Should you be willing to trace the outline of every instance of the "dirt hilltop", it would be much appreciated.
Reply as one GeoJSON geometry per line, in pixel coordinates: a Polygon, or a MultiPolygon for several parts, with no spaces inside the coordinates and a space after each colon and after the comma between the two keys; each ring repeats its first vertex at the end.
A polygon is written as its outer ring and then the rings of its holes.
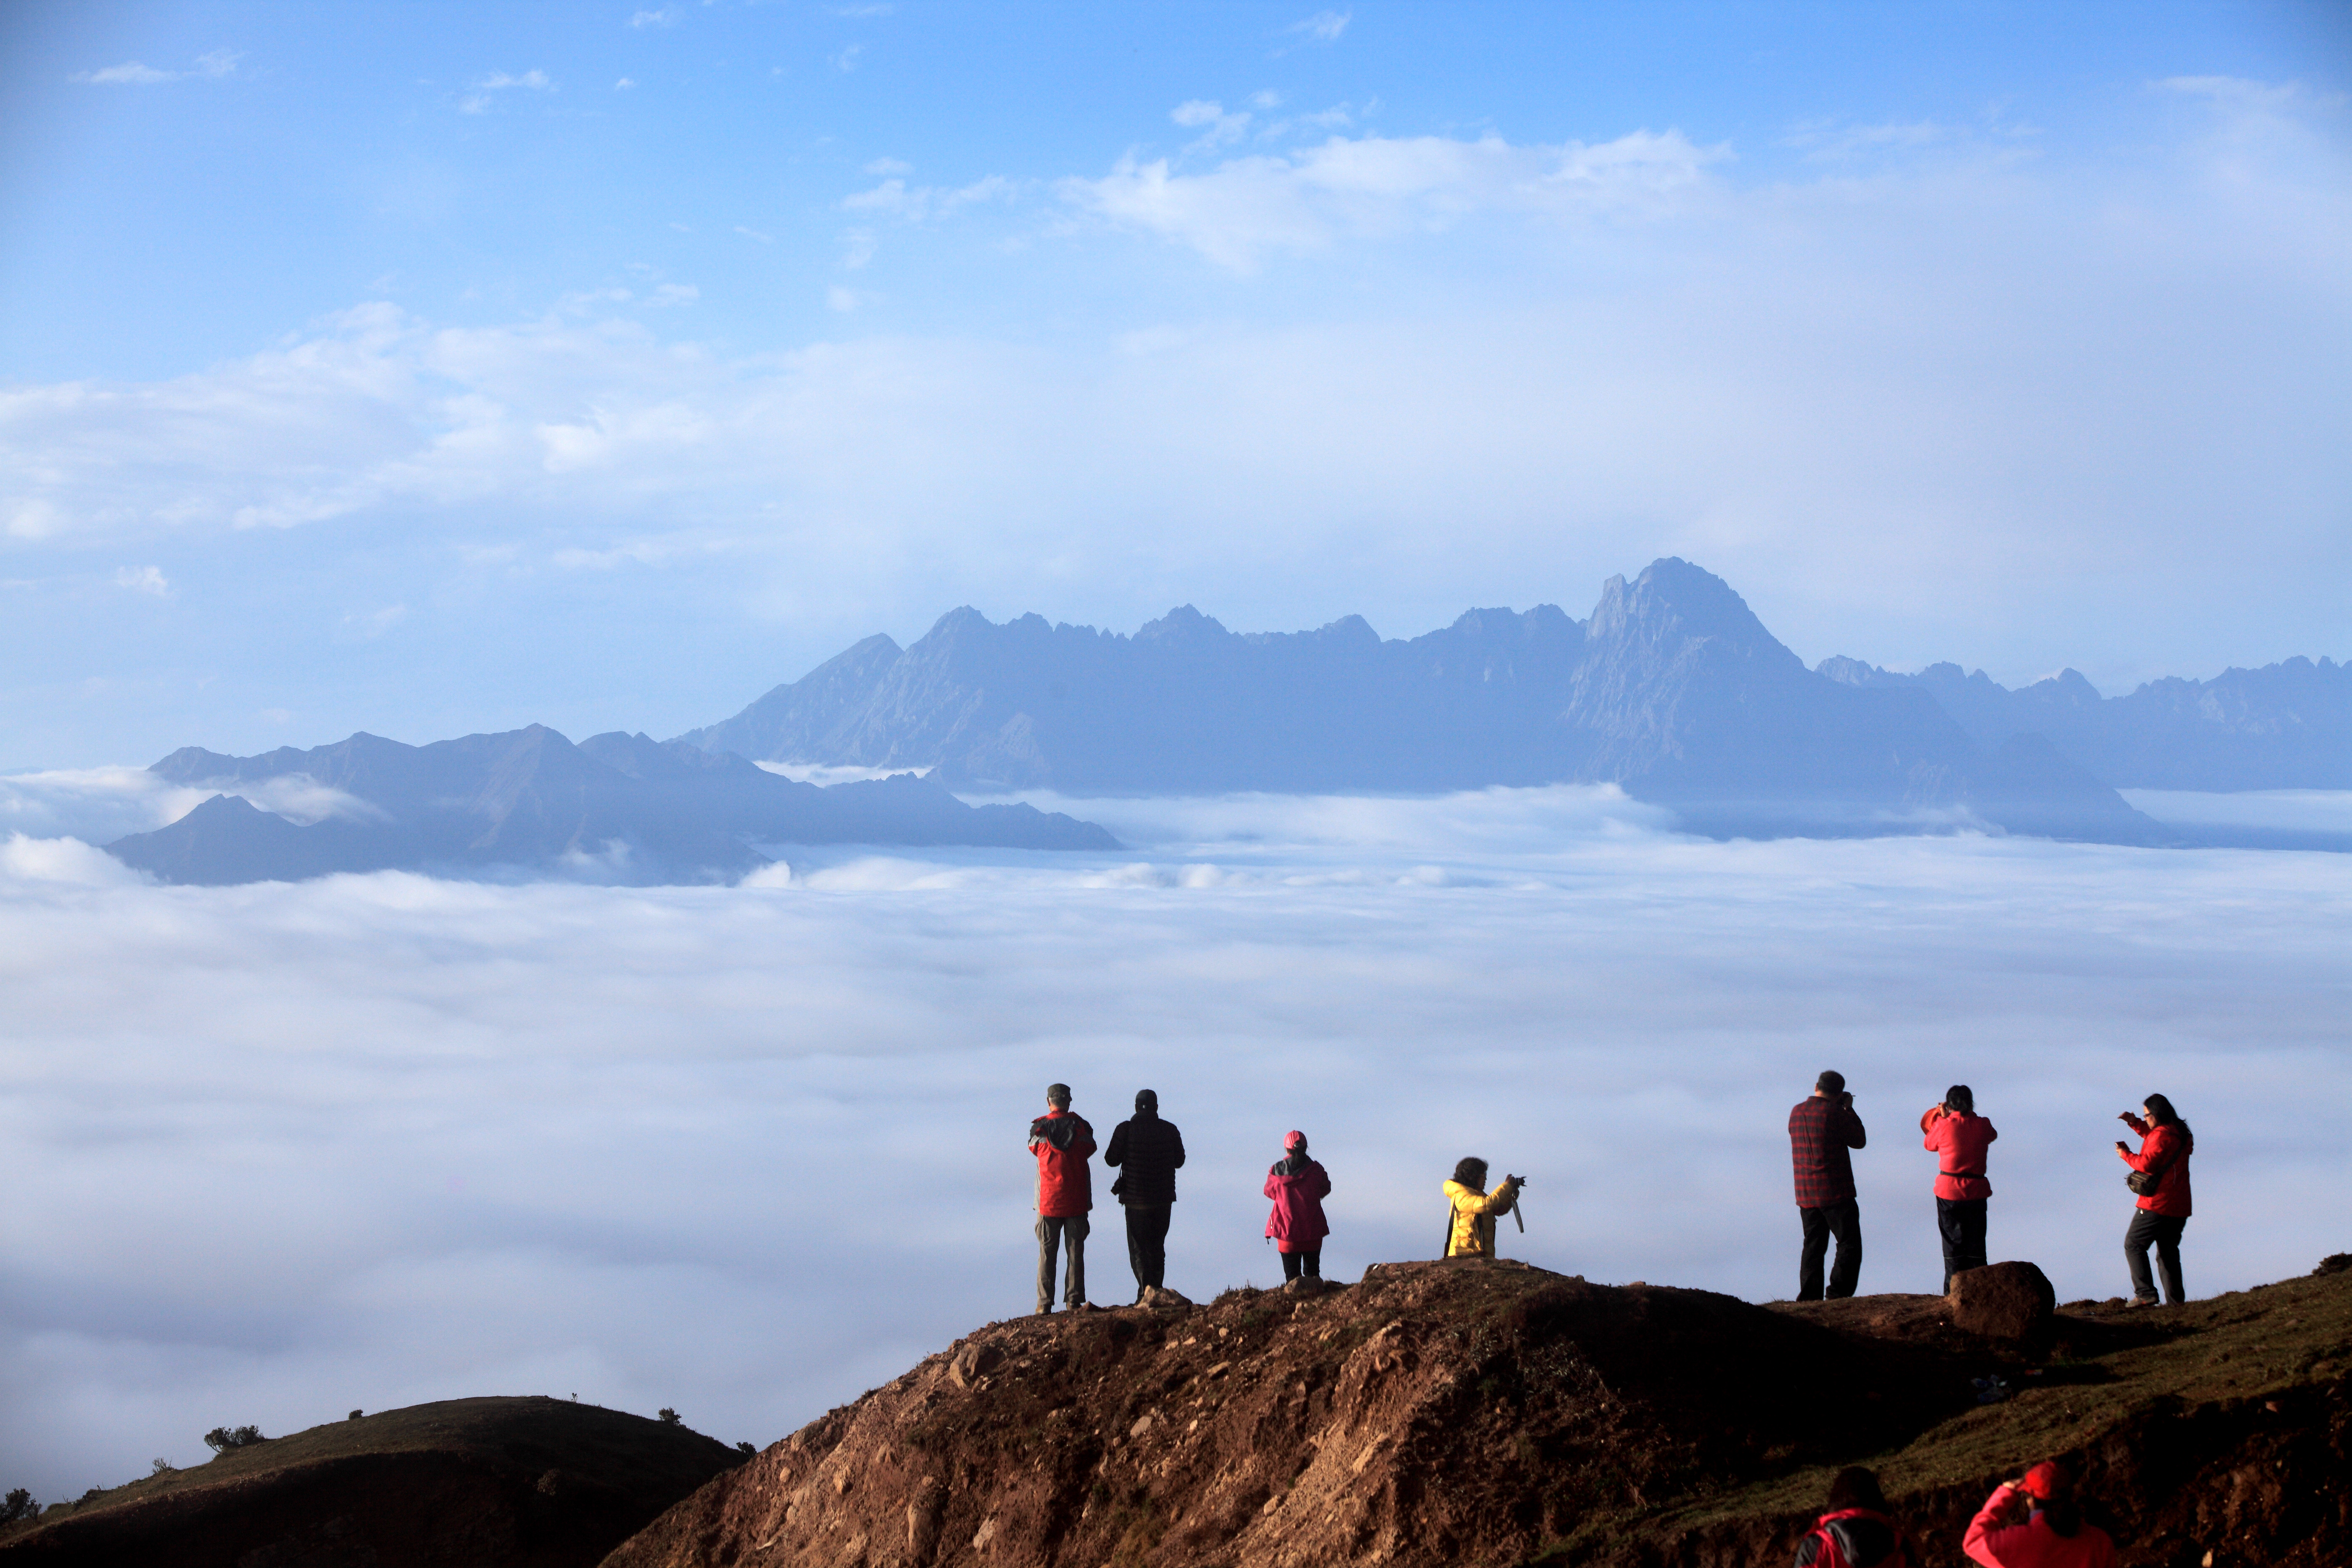
{"type": "Polygon", "coordinates": [[[1326,1568],[1326,1564],[1724,1566],[1787,1561],[1839,1465],[1874,1464],[1927,1562],[1958,1561],[1960,1531],[1993,1484],[2044,1457],[2068,1458],[2134,1564],[2313,1568],[2352,1560],[2352,1272],[2336,1271],[2175,1308],[2127,1313],[2074,1302],[2029,1345],[1960,1331],[1943,1298],[1881,1296],[1800,1307],[1645,1285],[1606,1287],[1507,1261],[1377,1265],[1353,1288],[1231,1291],[1201,1308],[1091,1311],[992,1324],[704,1485],[607,1557],[604,1567],[834,1568],[1326,1568]]]}
{"type": "Polygon", "coordinates": [[[713,1475],[745,1461],[743,1453],[680,1426],[604,1408],[539,1396],[476,1398],[434,1403],[340,1421],[225,1452],[205,1465],[166,1472],[88,1497],[0,1537],[0,1564],[34,1566],[167,1564],[185,1568],[584,1568],[713,1475]]]}

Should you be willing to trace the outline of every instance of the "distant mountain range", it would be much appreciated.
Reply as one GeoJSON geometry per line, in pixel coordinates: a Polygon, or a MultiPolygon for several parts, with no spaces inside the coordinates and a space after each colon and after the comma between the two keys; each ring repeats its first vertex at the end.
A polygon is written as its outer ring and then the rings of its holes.
{"type": "Polygon", "coordinates": [[[1612,578],[1589,620],[1556,608],[1470,611],[1450,626],[1411,640],[1381,640],[1360,616],[1299,634],[1234,634],[1187,605],[1127,637],[1026,616],[1000,626],[961,607],[908,648],[877,635],[681,742],[751,757],[823,764],[927,768],[950,789],[1052,789],[1069,795],[1264,791],[1423,791],[1565,782],[1608,782],[1675,809],[1694,829],[1718,834],[1874,833],[1972,824],[2021,833],[2135,844],[2186,841],[2124,802],[2116,787],[2352,786],[2352,671],[2324,658],[2226,674],[2211,682],[2162,681],[2107,703],[2074,673],[2015,693],[1948,665],[1908,678],[1842,658],[1809,671],[1724,581],[1685,561],[1665,558],[1631,582],[1612,578]]]}
{"type": "Polygon", "coordinates": [[[654,883],[734,878],[771,861],[768,846],[850,843],[1112,850],[1118,844],[1099,826],[1024,805],[966,805],[936,782],[910,773],[822,788],[783,778],[738,756],[614,731],[574,744],[553,730],[538,726],[415,747],[360,732],[335,745],[240,758],[185,747],[151,768],[171,783],[220,790],[171,826],[106,845],[113,855],[169,882],[225,884],[398,868],[458,874],[589,874],[600,880],[654,883]],[[305,826],[256,806],[237,791],[298,778],[336,792],[334,813],[305,826]]]}
{"type": "Polygon", "coordinates": [[[2352,789],[2352,665],[2298,657],[2257,669],[2231,668],[2206,682],[2173,678],[2145,683],[2126,696],[2105,699],[2074,668],[2017,690],[2000,686],[1979,670],[1966,675],[1957,663],[1938,663],[1913,675],[1898,674],[1847,658],[1826,658],[1815,668],[1827,677],[1856,687],[1924,689],[1979,743],[1995,746],[2020,733],[2040,733],[2065,756],[2117,787],[2221,792],[2280,788],[2352,789]]]}

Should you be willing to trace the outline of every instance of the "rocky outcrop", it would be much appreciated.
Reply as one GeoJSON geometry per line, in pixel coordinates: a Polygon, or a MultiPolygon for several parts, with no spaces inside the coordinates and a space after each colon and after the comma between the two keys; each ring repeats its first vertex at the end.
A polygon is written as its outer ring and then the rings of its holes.
{"type": "Polygon", "coordinates": [[[1958,1561],[1961,1530],[1997,1481],[2048,1457],[2072,1464],[2127,1565],[2262,1563],[2316,1568],[2352,1557],[2352,1276],[2341,1271],[2151,1314],[2074,1302],[2032,1350],[1961,1329],[1948,1298],[1887,1296],[1765,1308],[1702,1291],[1595,1285],[1515,1264],[1456,1260],[1376,1267],[1354,1287],[1231,1292],[1199,1309],[1124,1309],[994,1323],[717,1479],[614,1552],[605,1568],[1100,1568],[1103,1564],[1192,1568],[1551,1564],[1705,1568],[1789,1561],[1838,1466],[1874,1464],[1926,1562],[1958,1561]]]}

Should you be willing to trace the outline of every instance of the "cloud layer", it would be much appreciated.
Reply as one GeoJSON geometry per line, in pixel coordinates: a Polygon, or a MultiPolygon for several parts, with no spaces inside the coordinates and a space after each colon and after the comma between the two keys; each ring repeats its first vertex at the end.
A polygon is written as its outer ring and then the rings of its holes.
{"type": "MultiPolygon", "coordinates": [[[[722,1439],[766,1442],[982,1321],[1026,1309],[1028,1168],[1019,1136],[1045,1081],[1066,1079],[1105,1131],[1139,1086],[1155,1087],[1192,1148],[1171,1241],[1171,1282],[1192,1294],[1275,1275],[1257,1185],[1286,1128],[1307,1129],[1335,1175],[1330,1271],[1428,1250],[1437,1180],[1472,1151],[1533,1177],[1523,1257],[1601,1279],[1675,1280],[1766,1300],[1791,1289],[1796,1231],[1786,1191],[1785,1110],[1823,1066],[1849,1074],[1874,1136],[1860,1165],[1872,1289],[1932,1289],[1939,1273],[1917,1111],[1958,1079],[1995,1120],[1993,1253],[2037,1259],[2068,1297],[2117,1293],[2127,1198],[2109,1147],[2115,1111],[2168,1091],[2200,1135],[2189,1280],[2200,1294],[2295,1272],[2343,1244],[2328,1198],[2334,1130],[2284,1108],[2342,1104],[2352,1085],[2340,1038],[2352,985],[2339,937],[2352,913],[2339,857],[2078,847],[1977,839],[1714,845],[1674,838],[1609,791],[1548,790],[1401,801],[1093,802],[1139,849],[1121,858],[817,858],[740,889],[483,887],[390,876],[219,890],[150,889],[71,841],[15,837],[0,852],[0,973],[13,1005],[0,1063],[0,1179],[24,1194],[0,1274],[0,1479],[51,1498],[201,1455],[197,1434],[225,1421],[294,1429],[349,1410],[477,1393],[555,1393],[647,1412],[667,1404],[722,1439]]],[[[1097,1294],[1119,1295],[1117,1246],[1097,1248],[1097,1294]]]]}
{"type": "MultiPolygon", "coordinates": [[[[624,572],[635,613],[611,621],[608,644],[671,710],[593,715],[591,727],[701,723],[877,628],[910,637],[955,603],[1125,627],[1189,600],[1245,628],[1286,629],[1358,611],[1389,635],[1414,635],[1475,604],[1589,603],[1601,578],[1677,552],[1728,577],[1808,659],[1845,651],[1903,668],[1955,657],[2014,682],[2073,663],[2105,686],[2340,648],[2351,472],[2334,412],[2352,401],[2352,190],[2340,110],[2290,87],[2187,78],[2146,88],[2169,138],[2130,154],[2043,156],[2017,127],[1829,124],[1801,132],[1823,161],[1803,180],[1743,179],[1739,150],[1653,128],[1582,142],[1327,131],[1198,99],[1174,110],[1191,152],[1132,154],[1101,172],[926,184],[892,159],[835,206],[844,268],[806,286],[864,334],[759,353],[676,335],[742,305],[712,286],[625,269],[526,319],[457,326],[380,300],[316,321],[274,348],[163,381],[25,383],[0,389],[0,542],[27,628],[100,616],[132,628],[166,585],[177,623],[225,639],[253,610],[218,589],[265,550],[320,584],[286,614],[341,661],[331,630],[404,605],[399,637],[477,666],[485,605],[542,626],[588,614],[624,572]],[[901,307],[914,257],[971,268],[993,328],[916,327],[901,307]],[[701,689],[716,659],[755,640],[773,654],[723,694],[701,689]],[[65,607],[91,578],[150,590],[97,612],[65,607]]],[[[242,662],[217,692],[247,712],[296,706],[242,662]]],[[[534,98],[554,84],[539,71],[480,78],[480,91],[534,98]]]]}

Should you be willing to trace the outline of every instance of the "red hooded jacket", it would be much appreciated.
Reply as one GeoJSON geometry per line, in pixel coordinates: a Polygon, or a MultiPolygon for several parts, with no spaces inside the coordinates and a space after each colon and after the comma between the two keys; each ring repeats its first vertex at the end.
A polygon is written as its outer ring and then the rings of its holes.
{"type": "Polygon", "coordinates": [[[1939,1154],[1939,1173],[1934,1186],[1934,1196],[1944,1199],[1959,1200],[1986,1199],[1993,1190],[1985,1176],[1987,1146],[1999,1136],[1989,1120],[1970,1113],[1949,1112],[1938,1105],[1923,1117],[1924,1148],[1939,1154]]]}
{"type": "Polygon", "coordinates": [[[1089,1158],[1097,1149],[1090,1123],[1066,1110],[1052,1111],[1032,1121],[1028,1143],[1038,1158],[1037,1214],[1046,1217],[1066,1217],[1088,1213],[1092,1207],[1089,1158]]]}

